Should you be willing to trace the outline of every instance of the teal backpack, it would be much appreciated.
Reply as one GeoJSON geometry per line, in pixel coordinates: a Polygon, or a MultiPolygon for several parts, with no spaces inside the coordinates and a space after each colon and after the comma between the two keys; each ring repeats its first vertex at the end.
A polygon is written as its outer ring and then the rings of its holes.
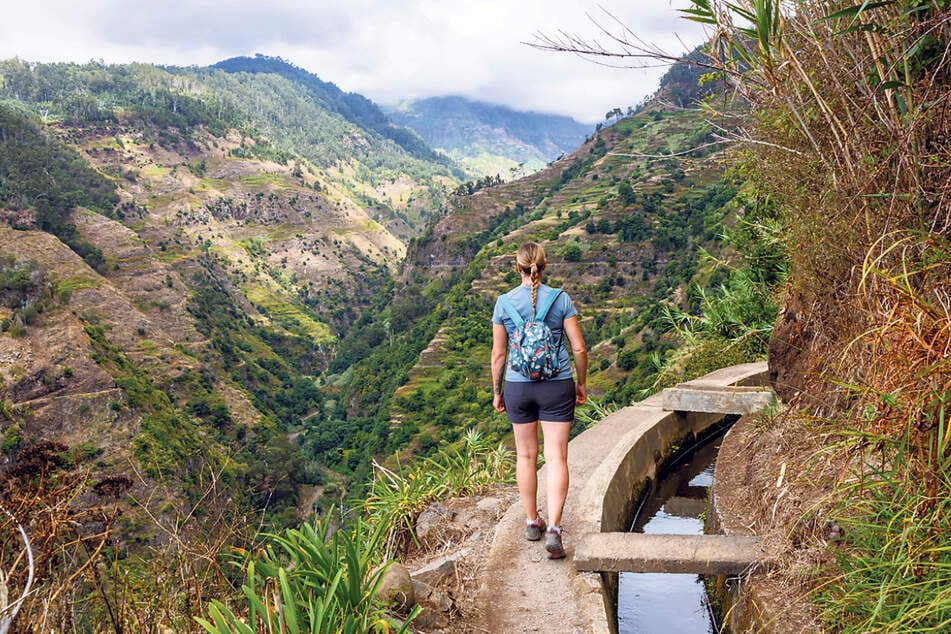
{"type": "Polygon", "coordinates": [[[548,380],[557,376],[560,370],[559,354],[561,346],[561,340],[556,341],[553,333],[544,320],[554,302],[563,291],[554,288],[543,304],[540,304],[535,316],[528,321],[524,320],[505,295],[500,297],[500,304],[515,324],[515,329],[510,338],[509,347],[509,367],[532,381],[548,380]]]}

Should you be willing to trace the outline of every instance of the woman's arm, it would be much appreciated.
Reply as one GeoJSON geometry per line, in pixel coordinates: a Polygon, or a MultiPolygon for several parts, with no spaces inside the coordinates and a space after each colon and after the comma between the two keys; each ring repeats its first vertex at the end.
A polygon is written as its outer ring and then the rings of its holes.
{"type": "Polygon", "coordinates": [[[574,315],[564,320],[563,327],[565,333],[570,343],[576,371],[576,404],[582,404],[587,400],[586,391],[586,379],[588,363],[587,349],[581,331],[577,316],[574,315]]]}
{"type": "Polygon", "coordinates": [[[508,336],[505,327],[501,324],[493,323],[493,342],[491,358],[491,366],[493,390],[493,405],[496,410],[500,412],[505,411],[504,401],[502,397],[504,384],[505,369],[505,365],[508,343],[508,336]]]}

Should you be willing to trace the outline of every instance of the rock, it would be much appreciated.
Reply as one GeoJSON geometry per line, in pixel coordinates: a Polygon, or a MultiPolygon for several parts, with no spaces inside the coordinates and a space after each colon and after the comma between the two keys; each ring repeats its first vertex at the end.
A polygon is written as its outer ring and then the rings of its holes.
{"type": "Polygon", "coordinates": [[[414,591],[419,599],[419,603],[429,607],[437,611],[448,614],[452,610],[453,602],[449,595],[421,581],[414,580],[413,585],[414,591]]]}
{"type": "Polygon", "coordinates": [[[413,582],[405,566],[399,562],[394,561],[389,566],[376,592],[378,598],[398,611],[406,611],[416,603],[416,599],[413,582]]]}
{"type": "Polygon", "coordinates": [[[457,527],[462,529],[464,533],[470,533],[477,529],[496,524],[504,511],[502,501],[496,497],[490,497],[463,504],[458,508],[452,522],[457,527]]]}
{"type": "Polygon", "coordinates": [[[496,497],[487,497],[482,499],[476,504],[476,508],[483,512],[488,513],[496,517],[496,518],[500,516],[502,511],[502,500],[496,497]]]}
{"type": "Polygon", "coordinates": [[[453,519],[452,524],[463,531],[468,532],[474,528],[480,526],[489,520],[487,514],[481,513],[474,508],[463,509],[457,512],[453,519]]]}
{"type": "Polygon", "coordinates": [[[434,585],[442,582],[445,578],[454,574],[456,569],[457,563],[465,558],[469,553],[471,549],[465,548],[457,552],[434,560],[425,566],[411,573],[411,576],[414,581],[418,580],[428,584],[434,585]]]}
{"type": "Polygon", "coordinates": [[[432,544],[439,540],[445,532],[446,527],[452,519],[454,515],[446,506],[438,502],[434,502],[425,508],[420,514],[417,519],[415,527],[416,534],[421,542],[432,544]]]}
{"type": "Polygon", "coordinates": [[[412,583],[414,589],[414,593],[418,603],[424,603],[430,596],[434,589],[431,585],[414,577],[412,583]]]}
{"type": "Polygon", "coordinates": [[[826,540],[839,540],[844,536],[845,532],[838,523],[831,519],[826,519],[824,522],[822,527],[824,536],[826,540]]]}
{"type": "Polygon", "coordinates": [[[423,631],[427,632],[442,631],[446,629],[450,623],[448,616],[440,611],[428,608],[424,608],[410,624],[414,631],[423,631]]]}
{"type": "Polygon", "coordinates": [[[447,595],[424,582],[414,579],[412,583],[419,604],[423,609],[412,623],[413,627],[423,631],[442,631],[450,625],[450,612],[453,606],[451,598],[447,595]]]}

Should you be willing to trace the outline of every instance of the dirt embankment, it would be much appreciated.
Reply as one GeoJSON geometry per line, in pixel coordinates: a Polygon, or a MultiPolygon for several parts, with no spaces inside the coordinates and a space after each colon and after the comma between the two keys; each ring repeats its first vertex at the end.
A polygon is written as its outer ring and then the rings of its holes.
{"type": "Polygon", "coordinates": [[[737,422],[724,439],[716,463],[716,503],[719,519],[726,533],[760,536],[768,556],[743,582],[740,601],[729,616],[738,630],[780,634],[814,633],[826,630],[807,597],[816,567],[829,563],[831,556],[830,543],[838,526],[823,515],[828,510],[835,474],[830,472],[827,464],[818,459],[825,437],[814,428],[795,416],[781,414],[773,417],[744,417],[737,422]]]}

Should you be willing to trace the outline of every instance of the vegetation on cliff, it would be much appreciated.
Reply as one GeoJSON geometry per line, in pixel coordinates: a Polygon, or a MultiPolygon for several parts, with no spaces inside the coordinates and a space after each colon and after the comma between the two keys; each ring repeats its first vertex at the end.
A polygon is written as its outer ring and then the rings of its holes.
{"type": "MultiPolygon", "coordinates": [[[[775,423],[794,430],[808,420],[811,432],[827,438],[820,464],[828,464],[833,500],[813,500],[815,506],[835,504],[828,517],[842,526],[830,551],[836,556],[809,585],[828,627],[836,631],[935,631],[947,628],[951,614],[947,590],[950,561],[946,544],[951,460],[948,409],[951,392],[951,286],[951,206],[948,201],[951,158],[947,144],[951,98],[951,29],[946,2],[913,0],[855,4],[819,1],[795,2],[794,10],[779,2],[720,3],[694,0],[687,15],[712,26],[715,36],[709,50],[719,74],[751,105],[751,114],[736,122],[731,136],[740,144],[746,170],[775,200],[789,247],[790,281],[784,311],[770,345],[770,363],[790,410],[775,423]]],[[[799,526],[820,524],[812,511],[799,526]]],[[[823,476],[817,467],[808,478],[823,476]]]]}

